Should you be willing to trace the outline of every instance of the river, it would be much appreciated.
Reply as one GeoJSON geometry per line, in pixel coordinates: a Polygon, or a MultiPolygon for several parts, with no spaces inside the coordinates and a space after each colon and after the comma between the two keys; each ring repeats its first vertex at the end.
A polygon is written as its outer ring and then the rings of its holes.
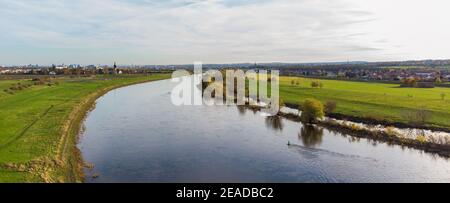
{"type": "Polygon", "coordinates": [[[418,150],[357,138],[322,128],[303,125],[280,117],[263,117],[258,113],[245,108],[234,106],[174,106],[170,101],[170,92],[174,84],[167,80],[124,87],[114,90],[99,98],[95,108],[86,118],[78,146],[85,161],[94,165],[93,169],[85,168],[86,182],[155,182],[159,183],[172,182],[262,182],[267,183],[294,182],[450,182],[450,160],[418,150]]]}

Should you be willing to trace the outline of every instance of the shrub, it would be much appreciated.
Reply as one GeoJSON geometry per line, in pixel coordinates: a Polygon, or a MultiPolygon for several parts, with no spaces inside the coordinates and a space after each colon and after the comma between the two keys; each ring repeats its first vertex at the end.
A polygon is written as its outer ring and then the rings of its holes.
{"type": "Polygon", "coordinates": [[[285,106],[285,103],[283,99],[281,98],[279,98],[279,103],[278,103],[280,108],[285,106]]]}
{"type": "Polygon", "coordinates": [[[407,120],[409,124],[414,126],[416,127],[420,127],[425,125],[430,119],[432,115],[431,112],[426,109],[424,108],[426,107],[420,107],[419,109],[413,110],[405,111],[403,117],[407,120]]]}
{"type": "Polygon", "coordinates": [[[318,121],[318,119],[319,119],[323,118],[324,114],[323,109],[324,109],[322,104],[320,101],[313,99],[307,99],[300,105],[301,107],[302,112],[301,115],[301,120],[304,122],[310,123],[314,123],[318,121]]]}
{"type": "Polygon", "coordinates": [[[311,86],[312,88],[316,88],[320,87],[320,82],[318,81],[313,81],[312,83],[311,81],[311,86]]]}
{"type": "Polygon", "coordinates": [[[393,126],[389,126],[385,129],[387,130],[385,131],[387,135],[393,137],[397,137],[397,132],[396,132],[394,127],[393,126]]]}
{"type": "Polygon", "coordinates": [[[327,101],[325,105],[324,104],[325,110],[325,112],[328,113],[333,113],[335,110],[337,106],[337,103],[334,101],[327,101]]]}
{"type": "Polygon", "coordinates": [[[352,124],[351,126],[351,130],[354,131],[360,131],[361,129],[361,127],[356,124],[352,124]]]}
{"type": "Polygon", "coordinates": [[[422,143],[426,143],[427,140],[425,136],[424,135],[420,135],[416,137],[416,139],[419,143],[424,144],[422,143]]]}
{"type": "Polygon", "coordinates": [[[417,87],[418,80],[416,78],[410,77],[411,78],[406,78],[401,81],[402,85],[401,83],[401,87],[417,87]]]}

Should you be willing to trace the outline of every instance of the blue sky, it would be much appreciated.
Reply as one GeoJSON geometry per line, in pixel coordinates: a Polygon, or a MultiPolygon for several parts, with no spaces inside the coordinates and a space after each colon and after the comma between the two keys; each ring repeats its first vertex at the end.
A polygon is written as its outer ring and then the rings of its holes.
{"type": "Polygon", "coordinates": [[[116,60],[121,64],[184,64],[200,61],[207,63],[266,62],[304,62],[366,60],[371,61],[421,59],[437,59],[450,58],[450,20],[450,2],[443,0],[312,0],[119,0],[0,0],[0,64],[49,64],[56,63],[109,64],[116,60]]]}

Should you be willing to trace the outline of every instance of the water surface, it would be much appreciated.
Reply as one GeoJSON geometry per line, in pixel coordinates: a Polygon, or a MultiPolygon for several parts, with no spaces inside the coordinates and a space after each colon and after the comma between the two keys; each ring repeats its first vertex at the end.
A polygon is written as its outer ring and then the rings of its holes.
{"type": "Polygon", "coordinates": [[[234,106],[173,106],[170,101],[170,91],[175,84],[165,80],[126,87],[114,90],[98,99],[96,107],[88,116],[85,122],[85,129],[78,145],[86,162],[94,164],[94,170],[85,169],[87,182],[310,182],[450,182],[450,162],[444,158],[412,149],[393,146],[364,139],[359,139],[339,133],[320,128],[303,126],[302,124],[277,117],[262,117],[256,112],[234,106]]]}

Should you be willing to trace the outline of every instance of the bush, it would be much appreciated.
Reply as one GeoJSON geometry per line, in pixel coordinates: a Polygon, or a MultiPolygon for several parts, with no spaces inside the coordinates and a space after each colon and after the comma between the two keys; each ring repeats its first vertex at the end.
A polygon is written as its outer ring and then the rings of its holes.
{"type": "Polygon", "coordinates": [[[324,109],[322,104],[320,101],[313,99],[306,99],[300,106],[302,111],[301,116],[302,117],[300,117],[303,122],[312,123],[316,123],[318,120],[319,119],[323,118],[324,114],[324,109]]]}
{"type": "Polygon", "coordinates": [[[358,131],[362,130],[361,127],[355,124],[352,124],[351,126],[351,130],[354,131],[358,131]]]}
{"type": "Polygon", "coordinates": [[[416,139],[419,143],[424,144],[422,143],[426,143],[427,140],[425,136],[424,135],[420,135],[416,137],[416,139]]]}
{"type": "Polygon", "coordinates": [[[386,134],[389,136],[393,137],[397,137],[397,132],[396,132],[394,127],[392,126],[390,126],[386,128],[386,134]]]}
{"type": "Polygon", "coordinates": [[[401,83],[401,87],[417,87],[418,80],[416,78],[410,77],[411,78],[406,78],[401,81],[402,85],[401,83]]]}
{"type": "Polygon", "coordinates": [[[4,89],[4,92],[12,95],[14,94],[14,91],[12,91],[8,89],[4,89]]]}
{"type": "Polygon", "coordinates": [[[328,113],[332,113],[336,110],[337,104],[335,101],[327,101],[324,107],[325,107],[325,112],[328,113]]]}
{"type": "Polygon", "coordinates": [[[41,77],[37,78],[33,78],[32,80],[34,83],[34,85],[45,85],[47,81],[49,81],[51,80],[47,77],[41,77]]]}
{"type": "Polygon", "coordinates": [[[420,127],[425,125],[430,119],[432,114],[431,113],[431,112],[426,109],[424,108],[426,107],[421,107],[418,109],[405,111],[403,114],[404,119],[408,121],[408,125],[409,124],[416,127],[420,127]]]}
{"type": "Polygon", "coordinates": [[[320,82],[318,81],[315,81],[311,82],[311,87],[314,88],[318,88],[320,86],[320,82]]]}
{"type": "Polygon", "coordinates": [[[285,106],[285,103],[283,99],[281,98],[279,98],[279,103],[278,104],[280,108],[285,106]]]}

